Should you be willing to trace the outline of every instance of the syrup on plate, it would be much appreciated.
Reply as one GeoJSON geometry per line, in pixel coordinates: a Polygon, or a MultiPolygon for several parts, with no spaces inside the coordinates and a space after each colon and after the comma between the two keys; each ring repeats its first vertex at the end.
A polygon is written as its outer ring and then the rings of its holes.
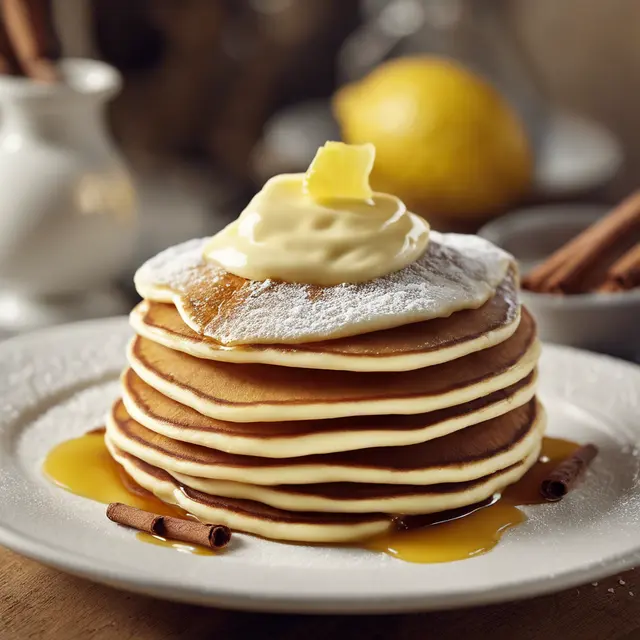
{"type": "Polygon", "coordinates": [[[406,531],[391,531],[364,543],[365,548],[383,552],[408,562],[429,563],[449,562],[473,557],[487,552],[493,548],[508,529],[526,521],[526,515],[518,506],[545,503],[539,490],[542,481],[552,468],[574,452],[580,446],[570,441],[547,437],[543,441],[540,459],[520,480],[507,488],[502,495],[477,505],[435,515],[431,522],[419,520],[426,517],[406,518],[409,527],[416,526],[406,531]]]}
{"type": "MultiPolygon", "coordinates": [[[[43,469],[46,476],[55,484],[77,495],[102,503],[120,502],[141,509],[158,514],[185,518],[188,514],[179,508],[162,502],[151,493],[135,483],[113,459],[107,450],[104,440],[104,429],[97,429],[82,436],[63,442],[52,449],[44,460],[43,469]]],[[[213,555],[213,551],[204,547],[171,541],[161,537],[139,532],[137,538],[141,541],[161,546],[170,547],[182,552],[197,555],[213,555]]]]}

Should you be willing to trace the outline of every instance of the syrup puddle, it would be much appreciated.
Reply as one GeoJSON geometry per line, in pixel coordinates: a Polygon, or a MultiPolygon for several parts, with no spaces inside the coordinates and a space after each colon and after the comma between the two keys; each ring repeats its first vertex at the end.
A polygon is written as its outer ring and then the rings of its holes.
{"type": "MultiPolygon", "coordinates": [[[[104,442],[104,429],[98,429],[77,438],[62,442],[49,452],[43,464],[43,470],[47,478],[60,487],[76,495],[106,504],[113,502],[119,502],[157,514],[184,518],[189,515],[178,507],[166,504],[133,481],[111,457],[104,442]]],[[[137,539],[143,542],[174,549],[181,552],[197,555],[214,555],[213,551],[204,547],[167,540],[159,536],[138,532],[137,539]]]]}
{"type": "Polygon", "coordinates": [[[543,441],[540,459],[520,480],[506,489],[503,494],[481,504],[447,513],[434,514],[432,522],[421,527],[406,531],[392,531],[365,542],[364,548],[384,553],[409,562],[426,563],[440,563],[466,559],[486,553],[496,546],[505,532],[511,528],[526,521],[526,515],[518,506],[547,503],[539,492],[540,485],[551,469],[575,451],[580,445],[566,440],[546,437],[543,441]]]}
{"type": "Polygon", "coordinates": [[[505,503],[497,495],[490,506],[480,506],[454,519],[443,521],[414,530],[387,533],[364,544],[365,548],[386,553],[397,558],[410,562],[425,563],[436,563],[449,562],[469,558],[488,552],[498,543],[504,532],[526,520],[525,514],[515,506],[505,503]]]}
{"type": "MultiPolygon", "coordinates": [[[[562,439],[544,438],[540,459],[521,480],[507,488],[503,494],[483,503],[431,516],[411,516],[403,519],[416,528],[405,531],[392,531],[362,543],[361,548],[385,553],[405,561],[419,563],[440,563],[466,559],[488,552],[496,545],[507,530],[527,520],[526,515],[518,506],[545,503],[539,492],[540,484],[551,468],[575,451],[579,445],[562,439]]],[[[49,452],[43,465],[44,474],[55,484],[74,494],[102,503],[119,502],[155,513],[185,518],[189,514],[178,508],[164,503],[135,483],[111,457],[104,442],[104,430],[95,430],[77,438],[63,442],[49,452]]],[[[196,555],[215,555],[213,551],[204,547],[169,540],[139,531],[135,538],[146,543],[196,555]]]]}

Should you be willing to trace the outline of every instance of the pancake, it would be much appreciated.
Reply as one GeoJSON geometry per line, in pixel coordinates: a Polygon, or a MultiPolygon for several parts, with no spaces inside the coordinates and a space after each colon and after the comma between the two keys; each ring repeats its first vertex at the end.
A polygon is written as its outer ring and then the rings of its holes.
{"type": "MultiPolygon", "coordinates": [[[[196,445],[176,441],[146,429],[130,417],[121,401],[116,402],[107,421],[107,434],[111,441],[120,449],[169,472],[209,479],[265,485],[325,483],[332,482],[410,484],[417,485],[464,482],[483,477],[519,462],[539,443],[544,426],[544,412],[535,399],[501,416],[429,442],[404,447],[368,448],[347,452],[289,458],[267,458],[232,454],[196,445]]],[[[220,483],[213,482],[208,493],[228,495],[216,488],[220,483]]],[[[362,446],[367,447],[368,443],[363,439],[362,446]]]]}
{"type": "Polygon", "coordinates": [[[411,445],[441,437],[472,425],[501,415],[528,402],[534,396],[536,384],[536,371],[513,385],[464,404],[422,414],[375,416],[362,416],[321,420],[244,423],[219,420],[205,416],[168,398],[151,387],[129,368],[122,376],[122,399],[129,414],[138,422],[149,429],[170,438],[232,453],[275,458],[285,458],[360,449],[364,441],[368,447],[390,447],[411,445]]]}
{"type": "Polygon", "coordinates": [[[464,404],[423,414],[364,416],[319,420],[243,423],[219,420],[205,416],[190,408],[175,402],[149,386],[129,368],[122,375],[122,399],[129,414],[138,422],[149,429],[170,438],[232,453],[277,458],[301,456],[359,449],[364,441],[370,447],[389,447],[410,445],[430,440],[501,415],[529,401],[535,395],[536,379],[535,371],[513,385],[464,404]]]}
{"type": "Polygon", "coordinates": [[[273,507],[291,511],[307,511],[360,514],[378,511],[391,514],[420,515],[456,509],[483,501],[520,479],[539,457],[541,441],[541,434],[534,447],[523,460],[497,472],[473,481],[422,486],[418,485],[394,485],[343,483],[268,486],[195,478],[181,474],[172,474],[179,483],[208,495],[254,500],[273,507]]]}
{"type": "Polygon", "coordinates": [[[253,344],[298,344],[356,335],[448,316],[463,309],[478,309],[491,298],[513,264],[512,257],[482,238],[475,236],[432,232],[427,249],[418,260],[401,270],[365,283],[321,287],[270,280],[252,281],[231,275],[214,263],[205,261],[202,254],[207,239],[194,240],[169,248],[148,261],[136,272],[135,283],[138,293],[147,300],[175,304],[184,322],[197,334],[207,336],[224,345],[253,344]]]}
{"type": "Polygon", "coordinates": [[[479,309],[460,311],[451,316],[346,338],[296,345],[260,345],[224,346],[205,336],[198,335],[185,324],[174,305],[147,301],[142,302],[130,313],[130,322],[136,333],[169,348],[187,353],[196,357],[226,362],[264,364],[302,368],[359,371],[402,371],[420,368],[446,362],[495,345],[509,338],[516,330],[521,317],[517,296],[516,273],[512,270],[498,288],[495,295],[479,309]]]}
{"type": "Polygon", "coordinates": [[[236,364],[203,360],[168,348],[141,337],[135,337],[129,346],[128,357],[131,368],[148,384],[165,395],[210,417],[240,422],[319,419],[363,415],[424,413],[470,401],[511,385],[527,376],[535,368],[540,348],[535,336],[535,322],[524,309],[522,319],[514,335],[501,344],[454,361],[417,370],[398,372],[393,374],[327,371],[246,364],[236,364]]]}
{"type": "MultiPolygon", "coordinates": [[[[224,496],[208,493],[209,488],[214,486],[225,490],[229,495],[224,497],[249,500],[291,512],[328,512],[334,514],[366,514],[379,513],[411,515],[432,513],[454,509],[481,502],[520,479],[537,460],[540,452],[542,432],[534,447],[522,461],[490,475],[469,482],[440,484],[424,486],[347,483],[337,483],[302,485],[283,485],[269,487],[232,482],[213,481],[181,475],[176,480],[185,490],[173,493],[178,504],[200,518],[199,512],[192,510],[192,501],[206,505],[209,500],[213,503],[224,496]],[[192,498],[184,501],[185,495],[192,498]]],[[[115,445],[107,436],[107,441],[112,451],[115,445]]]]}
{"type": "Polygon", "coordinates": [[[117,449],[107,441],[107,445],[113,457],[138,484],[165,502],[178,505],[204,522],[226,525],[234,530],[283,541],[317,543],[334,543],[353,542],[375,536],[388,530],[391,525],[390,516],[383,514],[345,514],[292,512],[273,508],[261,503],[246,500],[214,497],[189,488],[181,489],[179,483],[167,473],[117,449]]]}

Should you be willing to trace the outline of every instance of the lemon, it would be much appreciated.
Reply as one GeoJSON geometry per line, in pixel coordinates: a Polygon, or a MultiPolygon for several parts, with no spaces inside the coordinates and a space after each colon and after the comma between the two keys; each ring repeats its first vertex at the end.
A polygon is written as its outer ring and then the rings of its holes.
{"type": "Polygon", "coordinates": [[[487,217],[507,207],[527,192],[532,182],[533,161],[526,134],[517,116],[504,99],[486,82],[453,61],[423,56],[396,59],[383,64],[362,80],[339,89],[334,99],[334,109],[346,142],[357,144],[372,142],[376,149],[376,162],[371,178],[374,189],[394,193],[421,213],[462,218],[487,217]]]}
{"type": "Polygon", "coordinates": [[[372,144],[356,145],[350,145],[339,142],[327,142],[324,146],[319,148],[305,175],[304,182],[304,190],[315,200],[342,198],[368,200],[373,194],[369,181],[369,177],[375,160],[375,148],[372,144]]]}

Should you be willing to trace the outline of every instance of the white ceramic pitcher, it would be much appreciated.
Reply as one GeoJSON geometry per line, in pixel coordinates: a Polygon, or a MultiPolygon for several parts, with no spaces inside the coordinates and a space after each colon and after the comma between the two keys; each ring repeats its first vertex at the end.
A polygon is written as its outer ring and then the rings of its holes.
{"type": "Polygon", "coordinates": [[[87,59],[66,59],[59,64],[65,82],[44,85],[25,78],[0,76],[0,326],[18,329],[70,319],[83,307],[82,315],[99,315],[103,312],[91,303],[97,294],[106,290],[115,278],[129,267],[135,239],[135,201],[132,180],[105,128],[103,112],[106,101],[118,92],[121,82],[119,73],[107,64],[87,59]]]}

